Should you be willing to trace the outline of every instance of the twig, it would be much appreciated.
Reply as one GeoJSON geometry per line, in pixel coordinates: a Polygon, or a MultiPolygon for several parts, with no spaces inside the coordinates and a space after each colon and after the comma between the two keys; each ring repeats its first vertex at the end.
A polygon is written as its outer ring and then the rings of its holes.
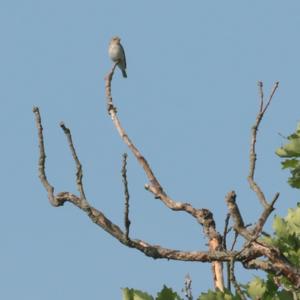
{"type": "Polygon", "coordinates": [[[131,222],[130,223],[129,216],[129,193],[128,189],[127,172],[126,165],[127,167],[127,154],[125,153],[123,154],[122,169],[121,171],[123,184],[124,186],[125,204],[124,217],[125,233],[126,239],[129,240],[129,230],[131,222]]]}
{"type": "Polygon", "coordinates": [[[41,181],[48,194],[48,198],[50,202],[53,206],[58,206],[59,204],[54,196],[54,188],[49,182],[46,175],[45,170],[45,165],[46,157],[44,145],[43,130],[43,128],[41,122],[41,118],[40,114],[39,109],[38,107],[33,107],[33,112],[35,116],[36,128],[37,126],[38,134],[39,155],[38,169],[40,181],[41,181]]]}
{"type": "Polygon", "coordinates": [[[246,298],[239,285],[236,280],[234,272],[234,266],[235,262],[233,258],[232,259],[230,262],[230,279],[233,284],[233,286],[234,286],[237,293],[240,297],[242,300],[246,300],[246,298]]]}
{"type": "MultiPolygon", "coordinates": [[[[223,246],[224,250],[227,250],[227,244],[226,242],[228,231],[229,233],[228,228],[230,218],[230,214],[228,212],[225,219],[225,224],[223,234],[223,246]]],[[[229,269],[230,267],[230,263],[228,262],[226,262],[227,278],[227,288],[230,292],[231,288],[231,285],[229,269]]]]}
{"type": "Polygon", "coordinates": [[[183,291],[185,296],[187,299],[188,300],[193,300],[192,291],[191,284],[192,286],[192,280],[189,274],[188,273],[185,277],[184,284],[184,288],[181,290],[183,291]]]}
{"type": "Polygon", "coordinates": [[[89,205],[86,199],[85,193],[84,191],[82,179],[83,179],[83,175],[82,166],[79,160],[74,146],[70,129],[65,126],[64,122],[61,122],[60,125],[67,138],[68,144],[71,151],[71,153],[76,165],[76,180],[77,188],[80,194],[81,199],[85,202],[86,207],[89,207],[89,205]]]}
{"type": "Polygon", "coordinates": [[[263,86],[262,81],[258,83],[260,94],[260,109],[258,115],[257,113],[256,121],[253,127],[252,128],[251,140],[250,151],[250,162],[248,180],[251,189],[256,193],[259,200],[264,208],[266,209],[269,205],[266,199],[264,194],[259,186],[255,181],[254,178],[256,162],[257,157],[255,147],[256,147],[256,143],[257,133],[260,123],[266,111],[269,106],[278,87],[279,83],[280,82],[276,82],[274,85],[268,100],[267,104],[264,106],[263,94],[263,86]]]}
{"type": "Polygon", "coordinates": [[[270,104],[277,89],[279,85],[279,82],[278,81],[276,82],[275,83],[269,97],[269,99],[262,112],[264,114],[268,108],[270,104]]]}
{"type": "Polygon", "coordinates": [[[273,199],[270,204],[267,208],[265,208],[263,212],[258,220],[258,221],[253,231],[254,236],[257,238],[262,231],[264,225],[270,215],[274,209],[274,206],[276,202],[279,197],[280,194],[278,193],[276,193],[273,199]]]}
{"type": "Polygon", "coordinates": [[[239,235],[237,231],[235,229],[234,232],[234,238],[231,246],[230,251],[234,251],[233,250],[237,241],[238,235],[239,235]]]}
{"type": "Polygon", "coordinates": [[[259,81],[258,84],[259,89],[260,101],[260,107],[259,112],[262,112],[264,105],[264,97],[263,86],[263,82],[259,81]]]}
{"type": "Polygon", "coordinates": [[[223,247],[225,251],[227,249],[226,240],[228,232],[228,227],[230,218],[230,214],[228,212],[225,219],[225,222],[223,234],[223,247]]]}

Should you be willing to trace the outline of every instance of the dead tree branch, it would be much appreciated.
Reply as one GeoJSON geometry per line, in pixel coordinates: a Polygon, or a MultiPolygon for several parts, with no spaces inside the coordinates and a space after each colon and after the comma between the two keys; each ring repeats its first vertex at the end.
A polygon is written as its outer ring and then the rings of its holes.
{"type": "MultiPolygon", "coordinates": [[[[125,232],[122,231],[119,226],[115,224],[110,220],[99,210],[90,205],[88,201],[82,197],[79,197],[69,192],[61,192],[56,195],[53,194],[54,189],[47,180],[45,169],[46,156],[45,152],[43,131],[40,113],[38,108],[34,106],[33,111],[35,115],[36,125],[38,131],[39,153],[39,177],[45,189],[50,194],[49,201],[54,207],[63,206],[65,202],[71,203],[86,213],[92,221],[125,245],[129,247],[135,248],[142,252],[146,255],[155,259],[161,258],[185,261],[198,261],[203,262],[220,261],[229,261],[231,256],[237,253],[232,252],[218,251],[211,252],[209,251],[184,251],[165,248],[158,245],[152,245],[142,240],[137,239],[133,240],[128,240],[125,232]]],[[[71,132],[66,126],[61,124],[68,138],[69,145],[74,159],[76,162],[78,168],[81,164],[77,156],[71,136],[71,132]]],[[[77,168],[76,182],[82,184],[82,178],[77,168]]],[[[257,258],[257,253],[252,253],[251,258],[257,258]]],[[[242,261],[247,257],[239,256],[238,259],[242,261]]]]}
{"type": "MultiPolygon", "coordinates": [[[[106,77],[105,80],[107,107],[108,113],[121,138],[131,151],[143,169],[150,183],[145,185],[145,188],[152,193],[156,198],[161,200],[166,206],[174,211],[184,211],[192,216],[203,226],[204,232],[207,236],[209,240],[209,247],[210,251],[222,250],[222,236],[216,231],[215,222],[213,218],[213,214],[207,209],[197,209],[188,203],[177,202],[170,198],[163,189],[160,183],[151,168],[148,162],[131,140],[122,126],[117,114],[117,110],[113,102],[113,98],[111,92],[111,84],[116,64],[106,77]]],[[[222,266],[218,261],[217,263],[213,262],[212,266],[215,280],[215,284],[220,290],[224,290],[224,282],[223,277],[222,266]]]]}
{"type": "Polygon", "coordinates": [[[234,266],[235,262],[233,257],[229,264],[230,265],[229,272],[230,276],[230,280],[232,283],[237,293],[240,297],[242,300],[246,300],[246,298],[240,287],[240,286],[237,281],[235,275],[234,270],[234,266]]]}
{"type": "Polygon", "coordinates": [[[130,223],[129,216],[129,193],[128,189],[127,172],[126,165],[127,167],[127,155],[125,152],[123,155],[122,170],[121,170],[123,181],[124,186],[125,204],[124,216],[125,234],[126,237],[129,241],[129,230],[131,222],[130,223]]]}
{"type": "Polygon", "coordinates": [[[33,107],[33,112],[35,115],[35,120],[38,131],[39,156],[38,169],[39,177],[42,183],[48,194],[48,198],[50,202],[53,206],[57,206],[58,204],[54,196],[54,188],[49,182],[46,175],[45,171],[45,167],[46,157],[44,144],[43,133],[43,129],[41,121],[41,119],[38,107],[33,107]]]}
{"type": "Polygon", "coordinates": [[[236,194],[233,190],[227,194],[226,199],[227,206],[229,211],[229,213],[234,223],[233,226],[234,230],[237,232],[247,240],[251,240],[252,236],[246,228],[238,207],[236,201],[236,194]]]}
{"type": "Polygon", "coordinates": [[[76,165],[76,180],[77,188],[80,194],[80,198],[81,198],[83,203],[84,203],[86,208],[90,207],[89,206],[89,204],[87,202],[84,190],[82,179],[83,179],[83,175],[82,166],[78,158],[73,142],[71,133],[69,127],[68,129],[62,121],[60,124],[60,125],[67,138],[69,147],[71,151],[71,153],[76,165]]]}
{"type": "Polygon", "coordinates": [[[147,161],[127,135],[117,116],[117,110],[113,103],[111,92],[111,83],[116,63],[106,78],[106,90],[107,110],[121,138],[131,151],[144,170],[149,182],[145,187],[149,191],[169,208],[174,211],[183,211],[193,216],[202,227],[209,242],[209,251],[185,251],[165,248],[159,245],[153,245],[142,240],[129,238],[129,229],[130,225],[129,214],[129,195],[126,168],[127,156],[123,156],[122,178],[124,186],[125,202],[124,220],[125,226],[125,231],[105,216],[103,212],[91,206],[86,198],[83,185],[83,171],[73,143],[70,129],[61,123],[61,127],[65,133],[76,167],[76,183],[80,197],[69,192],[61,192],[55,195],[53,186],[48,181],[45,170],[46,156],[44,144],[43,130],[40,113],[37,107],[33,108],[38,135],[39,153],[38,167],[40,180],[47,192],[50,203],[54,206],[62,206],[66,202],[70,202],[86,213],[92,221],[126,246],[137,249],[146,255],[155,259],[168,259],[185,261],[212,262],[215,287],[224,290],[222,262],[241,262],[245,268],[260,269],[278,275],[285,275],[296,288],[300,288],[300,271],[287,260],[277,248],[266,244],[258,240],[266,221],[274,209],[274,205],[280,194],[276,194],[270,204],[266,200],[264,194],[254,179],[256,156],[255,148],[257,131],[260,123],[269,105],[278,86],[276,83],[265,106],[261,83],[260,87],[261,103],[256,122],[252,130],[252,139],[250,151],[250,170],[248,178],[250,186],[256,193],[264,208],[263,212],[252,230],[248,229],[244,222],[236,201],[236,195],[234,191],[230,192],[226,197],[226,201],[230,217],[233,223],[234,232],[242,236],[246,240],[246,244],[240,251],[226,250],[226,240],[229,217],[227,219],[223,237],[225,241],[222,241],[222,236],[217,232],[212,212],[207,209],[194,208],[191,204],[174,201],[163,189],[147,161]]]}
{"type": "Polygon", "coordinates": [[[263,227],[268,218],[274,209],[274,206],[276,202],[279,197],[279,193],[276,193],[273,199],[268,207],[266,207],[258,220],[255,227],[252,232],[255,237],[257,237],[262,233],[263,227]]]}
{"type": "Polygon", "coordinates": [[[188,300],[193,300],[192,289],[192,280],[189,274],[188,273],[185,277],[184,284],[184,288],[181,290],[183,291],[185,296],[187,299],[188,300]]]}
{"type": "Polygon", "coordinates": [[[262,82],[258,82],[259,89],[260,95],[260,107],[259,111],[257,115],[256,121],[252,128],[251,144],[250,149],[250,164],[249,171],[248,180],[250,187],[256,194],[263,207],[266,209],[269,205],[262,190],[261,189],[254,179],[255,171],[257,156],[256,151],[256,147],[257,131],[265,113],[269,106],[278,87],[279,83],[280,82],[275,83],[269,97],[269,99],[265,106],[264,105],[263,83],[262,82]]]}

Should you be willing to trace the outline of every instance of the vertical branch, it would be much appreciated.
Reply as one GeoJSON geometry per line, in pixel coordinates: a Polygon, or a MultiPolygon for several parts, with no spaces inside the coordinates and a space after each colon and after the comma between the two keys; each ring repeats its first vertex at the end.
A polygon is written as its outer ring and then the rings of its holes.
{"type": "Polygon", "coordinates": [[[226,240],[228,232],[229,232],[228,227],[230,218],[230,214],[228,212],[225,219],[225,224],[223,234],[223,247],[225,251],[227,249],[227,245],[226,240]]]}
{"type": "Polygon", "coordinates": [[[240,287],[236,280],[234,272],[234,258],[232,258],[230,262],[230,279],[233,285],[234,286],[237,293],[240,297],[243,300],[247,300],[240,287]]]}
{"type": "Polygon", "coordinates": [[[244,222],[238,206],[236,202],[236,194],[233,190],[227,194],[227,195],[225,199],[227,206],[233,222],[233,229],[248,240],[251,240],[252,236],[251,235],[246,228],[244,224],[244,222]]]}
{"type": "Polygon", "coordinates": [[[237,241],[238,235],[238,233],[235,229],[234,233],[234,237],[230,251],[233,251],[237,241]]]}
{"type": "Polygon", "coordinates": [[[184,283],[184,287],[182,291],[183,291],[185,296],[187,299],[188,300],[193,300],[191,284],[192,284],[192,280],[189,274],[188,273],[185,277],[184,283]]]}
{"type": "Polygon", "coordinates": [[[38,171],[40,180],[42,183],[48,194],[48,198],[50,202],[53,206],[57,206],[61,205],[59,203],[54,196],[54,188],[49,182],[46,175],[45,171],[45,167],[46,157],[44,144],[43,129],[41,122],[41,118],[40,114],[39,109],[38,107],[33,107],[33,112],[35,115],[35,119],[36,125],[38,132],[39,157],[38,166],[38,171]]]}
{"type": "Polygon", "coordinates": [[[82,166],[78,158],[73,142],[71,133],[69,127],[68,129],[62,121],[60,124],[60,126],[64,132],[67,138],[69,147],[70,147],[71,153],[76,165],[76,181],[78,192],[79,190],[81,200],[82,200],[85,207],[86,208],[90,207],[89,206],[88,202],[87,202],[83,186],[83,181],[82,183],[83,175],[82,166]]]}
{"type": "Polygon", "coordinates": [[[264,194],[259,186],[255,181],[254,178],[256,163],[257,156],[256,153],[256,144],[257,132],[262,119],[266,111],[269,106],[274,95],[278,87],[279,83],[280,82],[276,82],[274,85],[267,103],[264,107],[263,83],[261,82],[258,83],[260,94],[260,109],[258,114],[257,115],[256,121],[252,128],[251,140],[250,151],[250,162],[248,180],[251,189],[256,193],[259,200],[264,208],[266,209],[269,205],[266,199],[264,194]]]}
{"type": "MultiPolygon", "coordinates": [[[[223,247],[226,252],[227,248],[227,240],[226,242],[228,231],[229,233],[228,227],[230,218],[230,214],[228,212],[225,219],[225,223],[223,235],[223,247]]],[[[230,292],[231,288],[230,273],[229,267],[230,269],[230,263],[228,262],[226,262],[227,280],[227,288],[230,292]]]]}
{"type": "MultiPolygon", "coordinates": [[[[222,262],[217,261],[213,261],[211,264],[211,268],[213,276],[214,284],[215,288],[221,290],[219,291],[224,291],[224,283],[223,270],[223,266],[222,262]]],[[[210,239],[209,244],[209,250],[214,252],[215,251],[219,251],[222,247],[222,243],[219,239],[219,237],[215,237],[215,238],[210,239]]]]}
{"type": "Polygon", "coordinates": [[[122,169],[121,171],[123,184],[124,186],[125,204],[124,217],[125,233],[126,239],[129,240],[129,230],[131,222],[130,223],[129,216],[129,193],[128,189],[127,172],[126,165],[127,167],[127,157],[128,157],[126,153],[123,154],[122,169]]]}
{"type": "Polygon", "coordinates": [[[114,72],[116,67],[118,63],[115,63],[112,69],[106,77],[105,79],[106,83],[105,90],[106,88],[107,105],[108,114],[111,110],[114,110],[116,113],[116,109],[113,104],[113,101],[111,93],[111,83],[114,72]]]}
{"type": "Polygon", "coordinates": [[[258,84],[259,89],[260,101],[260,107],[259,112],[261,113],[263,109],[264,105],[264,97],[263,86],[263,82],[259,81],[258,84]]]}

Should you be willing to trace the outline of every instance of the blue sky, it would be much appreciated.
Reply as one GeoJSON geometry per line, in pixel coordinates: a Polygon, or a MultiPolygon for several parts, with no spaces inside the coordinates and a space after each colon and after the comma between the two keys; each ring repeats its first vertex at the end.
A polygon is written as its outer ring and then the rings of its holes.
{"type": "MultiPolygon", "coordinates": [[[[92,223],[81,211],[70,205],[59,208],[51,207],[37,176],[37,137],[32,110],[33,105],[39,106],[43,120],[47,158],[47,175],[56,190],[76,192],[74,165],[64,136],[58,125],[62,120],[71,128],[78,155],[83,165],[86,194],[90,202],[105,213],[110,219],[121,226],[123,222],[123,189],[120,175],[121,155],[126,149],[106,113],[104,98],[104,77],[111,66],[107,53],[108,40],[114,35],[120,36],[127,55],[128,77],[125,81],[118,71],[113,80],[113,95],[122,122],[128,133],[148,160],[165,189],[174,199],[191,203],[196,207],[210,208],[214,214],[218,230],[223,231],[226,209],[224,198],[227,192],[233,189],[237,192],[237,200],[247,223],[254,222],[261,209],[255,196],[249,189],[247,181],[250,132],[258,107],[257,80],[264,81],[266,95],[276,80],[280,81],[280,87],[259,131],[257,179],[269,199],[278,191],[282,193],[277,205],[277,213],[282,215],[299,200],[299,192],[290,189],[286,183],[288,174],[280,170],[280,161],[273,152],[283,141],[279,134],[287,135],[293,131],[299,119],[299,52],[300,5],[299,1],[103,1],[28,1],[1,0],[0,5],[0,79],[1,83],[0,96],[2,107],[0,114],[2,203],[0,223],[2,241],[0,263],[1,299],[45,300],[56,299],[121,299],[121,287],[137,287],[153,294],[165,284],[178,290],[182,289],[185,274],[190,273],[195,295],[212,287],[210,264],[156,261],[122,245],[92,223]]],[[[146,178],[133,156],[129,154],[128,169],[131,204],[132,237],[140,238],[152,243],[184,250],[206,250],[206,242],[200,226],[187,214],[171,212],[143,189],[146,178]]],[[[237,276],[242,282],[248,280],[255,272],[238,269],[237,276]]]]}

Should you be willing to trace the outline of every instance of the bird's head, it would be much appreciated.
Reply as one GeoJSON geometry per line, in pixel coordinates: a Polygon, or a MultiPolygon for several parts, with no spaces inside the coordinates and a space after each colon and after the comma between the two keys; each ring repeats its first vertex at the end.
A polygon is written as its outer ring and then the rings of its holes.
{"type": "Polygon", "coordinates": [[[117,36],[114,36],[111,40],[111,41],[116,43],[120,43],[121,39],[117,36]]]}

